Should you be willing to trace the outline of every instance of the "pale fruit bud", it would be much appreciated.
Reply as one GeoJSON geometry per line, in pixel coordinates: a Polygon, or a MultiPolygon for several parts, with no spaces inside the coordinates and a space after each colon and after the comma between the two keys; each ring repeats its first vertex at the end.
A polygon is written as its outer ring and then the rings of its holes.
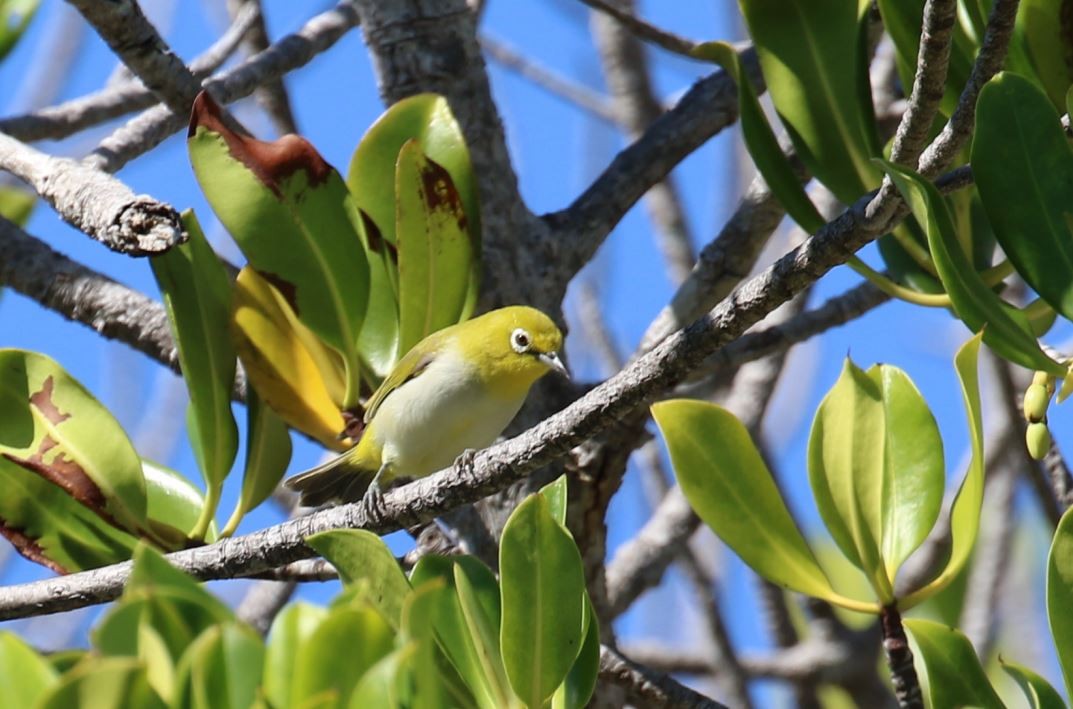
{"type": "Polygon", "coordinates": [[[1050,397],[1045,385],[1034,383],[1029,386],[1024,395],[1023,404],[1023,411],[1026,420],[1031,423],[1037,423],[1045,419],[1050,397]]]}
{"type": "Polygon", "coordinates": [[[1036,460],[1042,460],[1048,452],[1051,442],[1051,437],[1047,424],[1040,422],[1029,424],[1026,433],[1026,445],[1030,456],[1036,460]]]}

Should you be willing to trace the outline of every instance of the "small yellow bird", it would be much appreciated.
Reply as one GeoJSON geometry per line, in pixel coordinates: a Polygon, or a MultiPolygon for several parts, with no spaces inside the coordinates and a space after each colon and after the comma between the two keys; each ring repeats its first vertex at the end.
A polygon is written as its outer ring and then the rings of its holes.
{"type": "Polygon", "coordinates": [[[511,305],[433,333],[415,345],[397,364],[366,404],[365,429],[358,443],[335,459],[287,480],[287,487],[300,493],[302,505],[315,506],[334,500],[347,502],[362,499],[378,505],[381,486],[399,477],[422,477],[450,466],[462,452],[484,448],[493,443],[519,411],[533,383],[551,370],[569,376],[560,356],[563,334],[547,315],[531,307],[511,305]]]}

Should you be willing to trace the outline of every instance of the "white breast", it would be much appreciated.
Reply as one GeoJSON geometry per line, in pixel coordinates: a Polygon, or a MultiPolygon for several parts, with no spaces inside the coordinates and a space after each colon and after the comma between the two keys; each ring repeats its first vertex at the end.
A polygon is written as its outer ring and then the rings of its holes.
{"type": "Polygon", "coordinates": [[[506,399],[489,395],[474,373],[470,365],[457,356],[445,354],[439,356],[415,379],[401,386],[385,398],[375,416],[375,432],[383,450],[383,461],[391,465],[396,476],[420,477],[447,467],[466,449],[480,449],[492,444],[515,416],[524,401],[524,397],[506,399]]]}

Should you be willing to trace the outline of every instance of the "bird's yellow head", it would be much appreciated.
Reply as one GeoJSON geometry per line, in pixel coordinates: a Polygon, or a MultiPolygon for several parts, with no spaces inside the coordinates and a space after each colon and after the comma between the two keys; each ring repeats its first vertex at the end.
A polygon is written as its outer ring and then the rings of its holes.
{"type": "Polygon", "coordinates": [[[500,386],[526,389],[550,370],[569,376],[560,356],[563,343],[563,335],[553,321],[541,311],[528,306],[509,306],[492,311],[464,323],[458,334],[460,344],[471,361],[480,362],[479,370],[486,379],[500,386]]]}

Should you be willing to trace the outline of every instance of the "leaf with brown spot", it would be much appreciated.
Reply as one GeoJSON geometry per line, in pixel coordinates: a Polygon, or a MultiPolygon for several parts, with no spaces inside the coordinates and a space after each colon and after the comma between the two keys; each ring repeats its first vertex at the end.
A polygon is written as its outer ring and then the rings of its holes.
{"type": "Polygon", "coordinates": [[[194,104],[188,146],[195,175],[215,213],[237,242],[253,268],[272,277],[277,289],[285,294],[302,323],[339,354],[346,365],[346,389],[343,402],[348,406],[358,403],[362,372],[359,343],[370,295],[370,273],[363,244],[362,224],[352,197],[338,172],[325,162],[308,142],[296,136],[288,136],[269,144],[229,130],[211,99],[204,92],[194,104]]]}
{"type": "Polygon", "coordinates": [[[42,354],[13,349],[0,349],[0,453],[11,459],[20,461],[19,467],[86,509],[96,509],[125,529],[135,531],[143,529],[147,519],[145,486],[139,458],[118,422],[87,390],[52,359],[42,354]]]}
{"type": "Polygon", "coordinates": [[[404,352],[431,333],[458,322],[464,315],[470,285],[469,272],[475,257],[469,237],[466,216],[460,195],[447,171],[424,154],[417,140],[410,140],[403,145],[398,157],[396,173],[396,236],[399,255],[400,350],[404,352]]]}

